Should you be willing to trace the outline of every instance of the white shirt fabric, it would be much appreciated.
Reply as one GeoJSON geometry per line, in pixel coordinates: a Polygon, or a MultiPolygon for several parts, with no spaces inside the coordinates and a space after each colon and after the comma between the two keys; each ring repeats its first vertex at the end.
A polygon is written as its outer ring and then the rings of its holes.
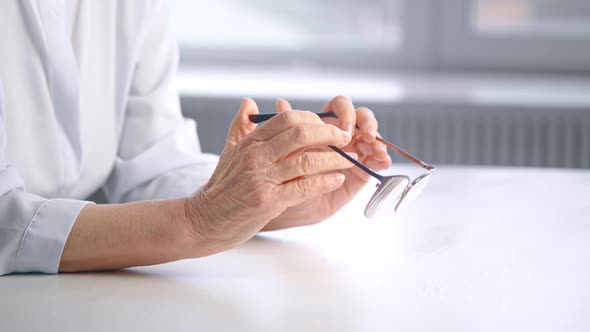
{"type": "Polygon", "coordinates": [[[175,81],[178,53],[166,1],[68,0],[2,0],[0,4],[0,275],[15,272],[33,272],[56,273],[66,239],[79,211],[88,203],[84,199],[102,186],[110,203],[187,196],[197,190],[209,177],[217,161],[217,157],[201,153],[196,133],[195,122],[182,118],[175,81]]]}

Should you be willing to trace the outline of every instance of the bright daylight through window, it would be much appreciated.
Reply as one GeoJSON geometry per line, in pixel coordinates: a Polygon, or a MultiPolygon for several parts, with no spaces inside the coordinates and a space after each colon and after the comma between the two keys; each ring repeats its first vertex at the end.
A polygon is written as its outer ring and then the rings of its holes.
{"type": "Polygon", "coordinates": [[[477,0],[474,18],[474,24],[478,33],[485,34],[526,35],[539,37],[576,38],[590,38],[590,1],[586,0],[477,0]]]}
{"type": "Polygon", "coordinates": [[[329,48],[346,49],[352,48],[367,50],[393,50],[401,45],[400,21],[400,2],[389,0],[371,0],[367,1],[349,0],[289,0],[285,1],[265,0],[219,0],[215,1],[197,0],[176,0],[175,5],[176,23],[181,44],[189,47],[212,48],[244,48],[261,47],[265,49],[290,49],[294,50],[306,48],[321,49],[329,48]]]}

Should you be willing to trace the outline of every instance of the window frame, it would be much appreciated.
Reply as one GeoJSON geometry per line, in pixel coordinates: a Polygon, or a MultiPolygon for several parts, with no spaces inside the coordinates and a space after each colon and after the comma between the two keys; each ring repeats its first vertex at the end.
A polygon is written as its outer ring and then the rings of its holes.
{"type": "Polygon", "coordinates": [[[402,3],[402,46],[399,50],[391,51],[378,51],[366,52],[352,48],[342,49],[286,50],[276,49],[248,48],[203,49],[180,44],[181,65],[186,66],[228,65],[235,66],[283,66],[336,67],[363,70],[375,70],[380,71],[398,69],[415,69],[428,67],[432,65],[432,27],[430,0],[415,0],[402,3]]]}
{"type": "Polygon", "coordinates": [[[477,35],[471,24],[474,2],[470,0],[407,0],[402,5],[402,34],[403,46],[398,51],[379,51],[365,52],[353,49],[335,49],[291,50],[252,48],[201,49],[180,44],[181,65],[186,67],[197,66],[305,67],[387,72],[412,71],[486,71],[590,74],[590,39],[568,40],[548,36],[502,35],[487,36],[477,35]]]}
{"type": "Polygon", "coordinates": [[[563,39],[553,36],[498,35],[490,36],[477,35],[473,29],[472,22],[475,2],[471,0],[453,0],[451,1],[436,1],[440,19],[439,23],[438,54],[437,65],[442,68],[471,70],[476,69],[491,70],[580,73],[590,73],[590,39],[563,39]]]}

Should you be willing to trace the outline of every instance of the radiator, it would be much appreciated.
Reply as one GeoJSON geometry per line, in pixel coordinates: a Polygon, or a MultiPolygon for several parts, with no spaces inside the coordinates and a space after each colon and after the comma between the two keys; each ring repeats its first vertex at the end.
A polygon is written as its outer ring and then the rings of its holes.
{"type": "Polygon", "coordinates": [[[394,142],[409,151],[432,163],[449,164],[519,166],[580,168],[590,168],[590,110],[581,109],[567,110],[483,107],[464,105],[414,105],[407,107],[392,107],[387,111],[379,112],[381,132],[394,142]]]}
{"type": "MultiPolygon", "coordinates": [[[[556,167],[575,168],[590,168],[590,109],[571,107],[565,109],[470,105],[466,103],[412,103],[392,104],[366,103],[358,102],[368,106],[375,112],[380,124],[380,131],[384,137],[426,161],[435,164],[493,165],[508,166],[556,167]]],[[[225,136],[230,122],[239,106],[240,99],[204,98],[190,98],[185,97],[182,101],[185,116],[195,118],[198,124],[198,130],[203,150],[219,154],[225,143],[225,136]]],[[[300,100],[294,102],[294,107],[301,109],[320,110],[324,102],[300,100]]],[[[274,110],[274,100],[257,99],[261,111],[274,110]]],[[[396,163],[406,161],[392,154],[396,163]]]]}

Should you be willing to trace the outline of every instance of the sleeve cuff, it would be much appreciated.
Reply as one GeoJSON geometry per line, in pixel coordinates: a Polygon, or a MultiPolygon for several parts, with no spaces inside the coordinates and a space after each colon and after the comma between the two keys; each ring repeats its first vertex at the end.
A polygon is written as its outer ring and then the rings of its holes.
{"type": "Polygon", "coordinates": [[[30,272],[35,271],[53,274],[57,273],[62,253],[67,239],[74,223],[82,208],[88,204],[93,202],[75,200],[61,199],[52,199],[46,201],[37,211],[26,230],[17,255],[16,266],[16,272],[30,272]]]}

